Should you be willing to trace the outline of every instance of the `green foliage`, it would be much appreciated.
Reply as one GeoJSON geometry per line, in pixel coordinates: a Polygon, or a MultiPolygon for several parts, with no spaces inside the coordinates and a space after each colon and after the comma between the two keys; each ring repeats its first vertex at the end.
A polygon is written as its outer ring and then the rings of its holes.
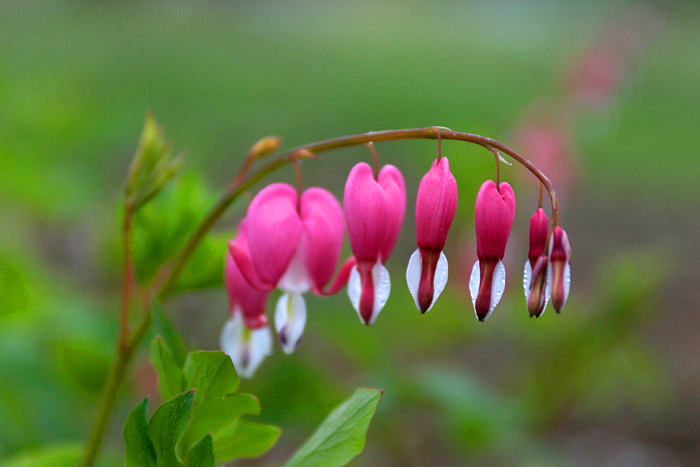
{"type": "Polygon", "coordinates": [[[126,204],[134,213],[155,197],[176,174],[182,164],[182,157],[172,159],[170,143],[166,139],[163,131],[149,112],[146,116],[138,148],[128,172],[126,187],[126,204]]]}
{"type": "Polygon", "coordinates": [[[232,459],[246,457],[256,457],[262,455],[274,445],[280,434],[280,430],[273,426],[251,422],[241,419],[218,431],[215,437],[215,447],[214,454],[217,459],[232,459]]]}
{"type": "MultiPolygon", "coordinates": [[[[133,236],[134,266],[136,275],[140,282],[147,282],[151,280],[158,269],[175,256],[214,202],[215,198],[206,188],[201,179],[191,173],[178,178],[155,199],[134,215],[133,236]]],[[[199,289],[220,286],[222,282],[223,263],[221,259],[225,252],[227,236],[219,234],[208,234],[197,248],[175,285],[175,290],[199,289]]]]}
{"type": "Polygon", "coordinates": [[[143,399],[145,400],[133,410],[127,419],[123,429],[123,436],[125,444],[125,467],[155,467],[156,456],[152,441],[148,436],[147,417],[148,399],[143,399]]]}
{"type": "Polygon", "coordinates": [[[342,404],[332,412],[310,438],[294,455],[285,465],[285,467],[319,466],[332,467],[345,465],[362,451],[365,441],[366,432],[376,409],[377,405],[383,394],[383,391],[374,389],[357,389],[351,398],[342,404]]]}
{"type": "Polygon", "coordinates": [[[166,350],[172,357],[174,363],[181,367],[184,363],[187,353],[187,348],[183,339],[174,327],[163,313],[159,302],[154,300],[151,311],[153,331],[159,336],[166,350]]]}
{"type": "Polygon", "coordinates": [[[156,455],[157,465],[165,467],[180,465],[175,449],[177,444],[187,427],[192,407],[194,396],[194,389],[183,393],[162,405],[155,411],[148,424],[148,434],[153,444],[156,455]]]}
{"type": "Polygon", "coordinates": [[[5,467],[44,467],[48,466],[55,467],[73,467],[78,461],[82,453],[82,446],[78,444],[71,444],[67,445],[53,446],[33,451],[20,454],[11,459],[4,460],[2,465],[5,467]]]}
{"type": "MultiPolygon", "coordinates": [[[[250,395],[237,393],[240,381],[229,357],[221,352],[198,351],[187,354],[182,365],[178,364],[167,348],[166,339],[154,338],[151,344],[151,360],[158,375],[159,391],[164,400],[186,390],[191,390],[192,399],[188,408],[186,422],[177,433],[177,437],[168,437],[168,449],[173,448],[179,459],[187,459],[188,465],[195,461],[207,464],[209,455],[218,462],[225,462],[236,458],[260,456],[275,444],[280,432],[276,427],[240,420],[241,415],[259,414],[261,408],[256,398],[250,395]]],[[[171,341],[170,347],[180,348],[180,338],[164,316],[159,315],[160,326],[173,332],[167,340],[171,341]]],[[[149,425],[149,434],[152,440],[156,435],[153,419],[149,425]]]]}
{"type": "Polygon", "coordinates": [[[213,448],[213,442],[211,433],[208,433],[188,451],[185,462],[185,467],[215,467],[215,460],[213,448]]]}
{"type": "Polygon", "coordinates": [[[161,339],[157,336],[151,343],[151,362],[159,375],[158,382],[158,389],[161,396],[165,401],[184,390],[184,378],[182,370],[173,359],[165,348],[161,339]]]}

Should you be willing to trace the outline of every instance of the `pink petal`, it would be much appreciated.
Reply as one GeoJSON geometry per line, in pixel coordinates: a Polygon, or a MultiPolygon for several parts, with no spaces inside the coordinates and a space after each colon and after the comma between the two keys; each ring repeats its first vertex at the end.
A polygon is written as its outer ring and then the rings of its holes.
{"type": "MultiPolygon", "coordinates": [[[[265,306],[270,292],[257,290],[250,285],[239,269],[231,254],[226,254],[225,275],[225,283],[228,294],[230,311],[232,315],[235,309],[241,310],[247,327],[251,329],[257,329],[267,326],[267,321],[265,315],[265,306]]],[[[248,248],[248,244],[246,232],[246,223],[244,219],[240,224],[238,233],[233,242],[243,251],[247,253],[248,248]]]]}
{"type": "Polygon", "coordinates": [[[304,228],[300,248],[304,252],[305,266],[315,288],[322,288],[329,282],[333,275],[339,259],[344,237],[345,227],[342,208],[334,196],[326,190],[319,188],[310,188],[303,193],[301,200],[301,218],[304,228]]]}
{"type": "Polygon", "coordinates": [[[505,253],[506,244],[513,224],[515,209],[515,197],[511,186],[506,182],[500,183],[500,193],[493,180],[487,180],[482,185],[477,196],[475,210],[475,222],[477,242],[477,255],[479,259],[498,260],[502,259],[505,253]]]}
{"type": "Polygon", "coordinates": [[[446,238],[456,211],[458,195],[456,181],[449,168],[449,160],[443,156],[438,162],[437,158],[433,163],[432,167],[421,180],[418,190],[416,205],[417,244],[420,248],[424,248],[441,251],[444,247],[446,238]]]}
{"type": "Polygon", "coordinates": [[[250,205],[247,216],[248,224],[248,239],[250,247],[250,257],[254,270],[261,281],[275,286],[287,269],[299,245],[303,230],[303,226],[297,211],[297,194],[294,188],[286,184],[277,183],[264,188],[253,200],[250,205]]]}
{"type": "Polygon", "coordinates": [[[378,181],[374,179],[372,170],[367,163],[358,163],[350,172],[345,188],[344,200],[345,214],[352,251],[358,262],[375,262],[379,258],[383,263],[388,258],[398,238],[405,209],[405,189],[402,176],[394,166],[385,166],[380,172],[378,181]]]}

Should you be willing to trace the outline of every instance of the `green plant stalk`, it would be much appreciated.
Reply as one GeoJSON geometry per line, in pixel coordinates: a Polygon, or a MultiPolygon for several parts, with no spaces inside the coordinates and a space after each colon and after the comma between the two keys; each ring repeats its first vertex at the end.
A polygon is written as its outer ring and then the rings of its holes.
{"type": "MultiPolygon", "coordinates": [[[[440,127],[428,127],[416,129],[392,130],[367,133],[330,139],[297,147],[287,151],[253,173],[245,177],[251,162],[247,160],[240,172],[190,236],[171,264],[162,270],[163,281],[157,280],[151,287],[159,299],[164,299],[171,293],[178,276],[206,234],[230,205],[234,201],[244,192],[276,170],[295,160],[295,154],[305,151],[315,154],[336,149],[375,142],[412,139],[445,139],[463,141],[477,144],[493,152],[494,149],[508,155],[521,164],[536,176],[549,194],[552,205],[552,226],[558,225],[560,214],[559,203],[550,180],[533,163],[510,148],[495,140],[475,134],[456,132],[440,127]]],[[[142,320],[132,338],[124,345],[118,345],[117,359],[111,369],[103,391],[99,413],[88,439],[85,456],[81,464],[84,467],[93,467],[101,446],[105,431],[112,414],[118,391],[127,373],[129,365],[134,353],[150,326],[149,303],[145,303],[142,320]]],[[[128,320],[121,320],[120,332],[126,336],[128,320]]],[[[130,253],[125,246],[125,255],[130,253]]],[[[125,291],[131,290],[125,284],[125,291]]],[[[128,301],[125,308],[128,314],[128,301]]],[[[123,298],[127,300],[130,293],[123,298]]],[[[129,232],[125,225],[125,233],[129,232]]]]}
{"type": "Polygon", "coordinates": [[[89,435],[84,456],[80,464],[84,467],[92,467],[97,459],[108,423],[111,417],[118,392],[128,372],[129,367],[135,351],[151,325],[151,315],[146,309],[141,321],[131,340],[122,347],[118,346],[116,360],[110,369],[102,394],[97,417],[89,435]]]}

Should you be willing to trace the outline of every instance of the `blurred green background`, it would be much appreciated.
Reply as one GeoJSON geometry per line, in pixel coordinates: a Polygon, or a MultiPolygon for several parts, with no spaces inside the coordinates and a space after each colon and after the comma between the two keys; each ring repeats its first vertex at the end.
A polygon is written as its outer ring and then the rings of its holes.
{"type": "MultiPolygon", "coordinates": [[[[361,325],[344,292],[330,298],[306,297],[310,312],[302,346],[290,358],[277,349],[242,390],[260,396],[263,420],[283,428],[278,446],[262,459],[238,462],[242,465],[270,465],[285,460],[331,409],[361,385],[387,390],[368,433],[366,449],[351,466],[553,465],[698,465],[700,461],[700,293],[697,286],[700,231],[699,93],[700,71],[700,6],[691,2],[596,2],[318,1],[306,2],[57,2],[1,2],[0,16],[0,459],[48,446],[81,444],[91,421],[116,338],[120,283],[119,210],[124,177],[148,108],[156,115],[177,150],[184,149],[188,158],[183,191],[171,188],[151,211],[164,230],[173,229],[168,208],[178,203],[194,223],[205,208],[235,175],[250,144],[269,133],[283,137],[285,147],[352,133],[439,125],[492,137],[522,152],[549,173],[563,200],[563,222],[573,246],[573,292],[562,316],[550,310],[539,320],[528,319],[520,283],[527,242],[527,222],[537,204],[537,183],[519,167],[502,167],[502,177],[514,185],[519,205],[506,259],[509,277],[505,299],[485,324],[476,321],[467,289],[467,272],[474,260],[473,204],[480,182],[494,175],[493,156],[477,146],[445,141],[444,146],[460,188],[459,210],[446,247],[451,269],[449,287],[429,314],[416,312],[404,281],[405,265],[415,246],[413,211],[418,182],[437,153],[434,140],[376,144],[382,162],[400,166],[408,188],[407,216],[400,240],[387,266],[392,275],[393,295],[372,328],[361,325]]],[[[225,290],[217,287],[177,295],[164,306],[192,348],[215,349],[227,312],[225,290]]],[[[146,394],[157,394],[145,347],[117,407],[102,460],[104,467],[122,463],[121,427],[126,415],[146,394]]],[[[351,166],[372,156],[362,147],[329,153],[303,165],[305,185],[322,185],[340,197],[351,166]]],[[[245,206],[241,203],[215,227],[217,238],[231,237],[245,206]]],[[[213,265],[223,265],[224,241],[211,248],[213,265]]],[[[269,179],[293,182],[293,170],[287,167],[269,179]]],[[[137,239],[137,252],[148,252],[147,242],[137,239]]]]}

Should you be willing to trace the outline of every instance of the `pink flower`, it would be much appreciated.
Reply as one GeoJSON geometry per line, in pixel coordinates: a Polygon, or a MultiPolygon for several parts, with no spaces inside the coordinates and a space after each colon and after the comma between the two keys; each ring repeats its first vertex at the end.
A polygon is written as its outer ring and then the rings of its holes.
{"type": "MultiPolygon", "coordinates": [[[[250,285],[239,270],[231,254],[227,254],[225,268],[225,283],[229,300],[229,308],[231,317],[224,327],[221,337],[221,349],[230,356],[237,371],[241,376],[250,378],[266,356],[270,355],[272,350],[272,341],[265,314],[265,307],[270,291],[259,291],[250,285]]],[[[248,244],[245,218],[240,224],[238,233],[233,242],[243,251],[248,252],[248,244]]]]}
{"type": "Polygon", "coordinates": [[[548,256],[545,252],[549,230],[549,221],[543,209],[539,208],[533,215],[530,220],[530,230],[528,259],[525,264],[523,278],[523,284],[529,312],[531,317],[540,317],[543,313],[549,300],[550,290],[550,281],[548,280],[549,262],[548,256]]]}
{"type": "Polygon", "coordinates": [[[560,313],[568,299],[571,279],[570,265],[571,253],[571,249],[567,234],[560,226],[556,226],[552,234],[551,245],[549,253],[550,261],[552,271],[551,282],[551,292],[552,304],[556,312],[560,313]]]}
{"type": "Polygon", "coordinates": [[[445,241],[456,211],[458,197],[456,180],[450,171],[448,158],[443,157],[434,161],[431,168],[421,180],[418,191],[416,205],[417,249],[410,258],[406,276],[409,289],[419,310],[424,313],[430,310],[446,285],[448,274],[447,260],[443,252],[445,241]]]}
{"type": "Polygon", "coordinates": [[[229,244],[230,251],[241,271],[250,284],[259,289],[268,290],[278,286],[284,293],[277,302],[275,317],[275,325],[281,345],[286,353],[290,353],[299,345],[306,320],[306,309],[302,294],[313,288],[321,288],[329,282],[337,265],[344,235],[343,213],[338,201],[328,192],[320,188],[311,188],[305,191],[299,200],[296,190],[289,185],[278,183],[264,188],[252,201],[248,210],[247,221],[249,244],[249,255],[233,243],[229,244]]]}
{"type": "Polygon", "coordinates": [[[385,304],[390,292],[390,281],[388,272],[383,265],[390,255],[398,238],[405,210],[405,190],[403,178],[398,169],[389,165],[383,167],[376,181],[369,165],[365,163],[358,163],[351,171],[345,186],[344,201],[345,215],[351,248],[358,263],[351,272],[348,288],[348,293],[354,307],[365,324],[372,324],[385,304]]]}
{"type": "Polygon", "coordinates": [[[488,180],[482,184],[476,199],[475,216],[478,260],[472,270],[469,286],[477,318],[481,321],[485,321],[490,315],[502,296],[505,286],[505,268],[502,261],[505,254],[506,244],[513,224],[515,209],[515,198],[512,188],[508,183],[504,182],[497,188],[493,181],[488,180]]]}

